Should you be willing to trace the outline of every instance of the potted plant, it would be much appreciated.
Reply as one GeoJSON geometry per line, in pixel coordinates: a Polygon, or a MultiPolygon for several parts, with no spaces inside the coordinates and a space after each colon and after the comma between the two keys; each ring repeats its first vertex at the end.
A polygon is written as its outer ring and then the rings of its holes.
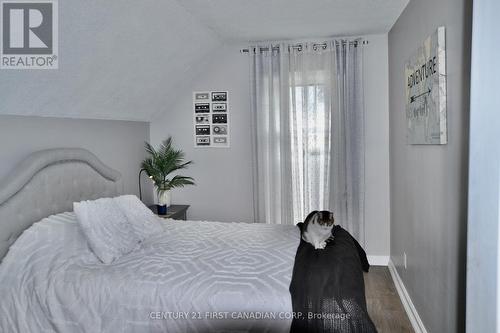
{"type": "Polygon", "coordinates": [[[157,191],[158,197],[158,214],[166,214],[168,205],[170,207],[171,197],[170,189],[181,187],[188,185],[194,185],[194,178],[177,175],[170,177],[172,173],[178,170],[187,168],[193,161],[184,161],[184,151],[175,149],[172,145],[172,138],[170,137],[161,143],[157,151],[151,144],[145,142],[145,148],[149,156],[142,162],[141,167],[153,181],[157,191]]]}

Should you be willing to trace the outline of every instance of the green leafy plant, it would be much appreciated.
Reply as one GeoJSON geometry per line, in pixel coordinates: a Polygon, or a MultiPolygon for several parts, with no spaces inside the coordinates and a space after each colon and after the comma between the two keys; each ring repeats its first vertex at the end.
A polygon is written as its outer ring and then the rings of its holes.
{"type": "Polygon", "coordinates": [[[184,151],[175,149],[172,145],[172,138],[170,137],[161,143],[161,144],[157,151],[152,145],[146,142],[144,147],[149,155],[142,163],[141,166],[153,181],[156,187],[158,195],[173,188],[182,187],[189,185],[194,185],[194,179],[191,177],[176,175],[173,177],[169,177],[170,174],[178,170],[187,168],[193,161],[184,161],[184,151]]]}

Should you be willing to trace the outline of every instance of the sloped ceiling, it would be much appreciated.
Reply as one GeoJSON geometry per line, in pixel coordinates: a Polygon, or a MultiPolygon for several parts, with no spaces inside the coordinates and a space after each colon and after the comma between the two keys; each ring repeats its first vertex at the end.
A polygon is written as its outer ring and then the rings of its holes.
{"type": "Polygon", "coordinates": [[[173,0],[85,0],[59,0],[59,70],[0,70],[0,114],[31,115],[85,118],[135,120],[150,120],[154,114],[168,111],[180,90],[191,82],[209,54],[222,43],[220,39],[173,0]]]}
{"type": "Polygon", "coordinates": [[[159,115],[167,113],[177,102],[177,96],[191,85],[197,76],[210,61],[216,49],[226,42],[233,42],[363,34],[387,32],[407,4],[406,0],[140,0],[59,0],[59,70],[0,70],[0,114],[151,121],[159,115]]]}
{"type": "Polygon", "coordinates": [[[358,35],[384,33],[388,32],[407,4],[409,0],[176,0],[187,10],[202,22],[220,35],[223,39],[240,42],[268,40],[292,39],[313,37],[358,35]]]}

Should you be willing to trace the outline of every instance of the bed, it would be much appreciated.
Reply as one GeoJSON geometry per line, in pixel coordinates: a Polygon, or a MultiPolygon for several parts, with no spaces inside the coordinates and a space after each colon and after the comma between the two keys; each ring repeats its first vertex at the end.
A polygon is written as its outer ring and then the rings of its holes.
{"type": "MultiPolygon", "coordinates": [[[[300,262],[314,262],[315,255],[300,238],[300,229],[294,226],[256,224],[166,220],[162,222],[162,231],[142,242],[140,248],[108,265],[104,264],[92,253],[72,210],[73,202],[115,196],[123,192],[120,174],[105,165],[91,153],[82,149],[51,149],[32,154],[22,163],[0,188],[0,331],[7,332],[289,332],[293,323],[297,328],[297,300],[304,296],[302,285],[307,285],[307,271],[297,266],[296,255],[300,262]]],[[[357,324],[351,325],[348,320],[333,329],[315,331],[370,332],[375,331],[367,314],[359,259],[351,253],[347,255],[330,252],[342,265],[353,263],[355,299],[349,296],[338,302],[346,313],[354,309],[362,318],[355,318],[357,324]]],[[[338,280],[339,274],[353,283],[350,276],[337,272],[329,277],[338,280]]],[[[339,250],[343,241],[340,237],[335,251],[339,250]]]]}

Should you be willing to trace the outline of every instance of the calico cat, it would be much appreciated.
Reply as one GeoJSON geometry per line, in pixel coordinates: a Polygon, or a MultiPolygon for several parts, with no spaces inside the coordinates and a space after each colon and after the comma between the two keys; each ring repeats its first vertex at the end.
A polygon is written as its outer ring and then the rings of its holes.
{"type": "Polygon", "coordinates": [[[333,213],[328,211],[312,211],[306,218],[304,222],[303,230],[302,235],[302,239],[307,242],[314,246],[315,249],[324,249],[328,241],[332,239],[332,229],[334,226],[334,220],[333,213]]]}

